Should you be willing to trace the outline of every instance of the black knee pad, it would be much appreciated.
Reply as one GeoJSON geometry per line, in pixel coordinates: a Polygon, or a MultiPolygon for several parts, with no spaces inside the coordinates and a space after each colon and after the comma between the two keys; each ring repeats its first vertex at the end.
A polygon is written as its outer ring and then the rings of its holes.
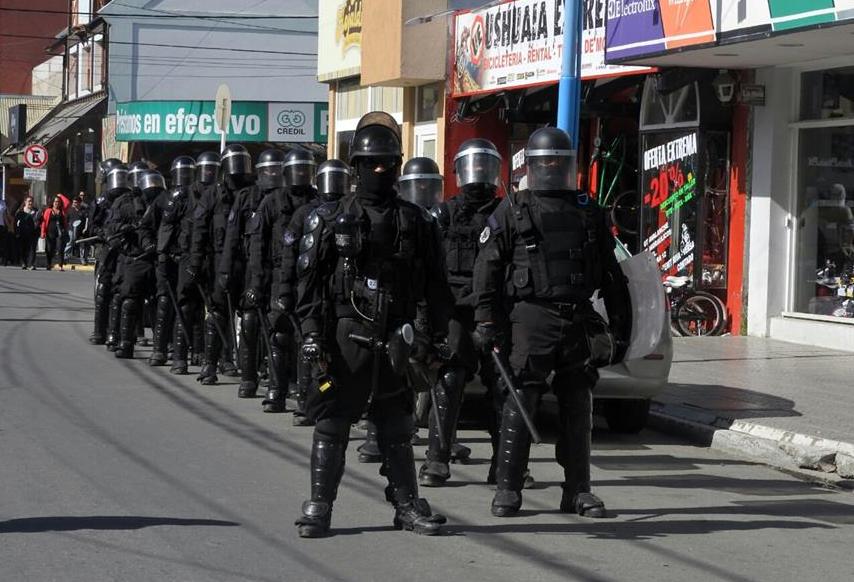
{"type": "Polygon", "coordinates": [[[315,439],[326,441],[339,442],[348,440],[350,429],[350,423],[348,419],[340,418],[325,418],[317,420],[315,427],[315,439]]]}
{"type": "Polygon", "coordinates": [[[285,333],[280,332],[276,332],[272,334],[271,340],[273,345],[277,348],[284,350],[287,348],[289,340],[289,335],[285,333]]]}
{"type": "Polygon", "coordinates": [[[394,443],[409,442],[414,431],[414,421],[411,414],[393,414],[389,415],[384,415],[380,418],[375,418],[374,421],[377,426],[378,440],[382,440],[385,443],[394,443]]]}

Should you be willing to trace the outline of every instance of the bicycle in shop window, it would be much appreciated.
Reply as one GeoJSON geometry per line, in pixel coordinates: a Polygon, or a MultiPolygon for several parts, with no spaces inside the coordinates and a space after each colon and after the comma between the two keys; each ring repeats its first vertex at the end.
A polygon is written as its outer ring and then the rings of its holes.
{"type": "Polygon", "coordinates": [[[640,196],[635,188],[622,189],[623,181],[629,181],[632,185],[637,183],[637,169],[627,162],[627,145],[624,136],[618,135],[606,147],[602,148],[602,139],[597,137],[594,142],[594,149],[590,161],[590,176],[596,174],[595,193],[598,203],[607,210],[616,236],[634,239],[638,233],[640,214],[640,196]]]}

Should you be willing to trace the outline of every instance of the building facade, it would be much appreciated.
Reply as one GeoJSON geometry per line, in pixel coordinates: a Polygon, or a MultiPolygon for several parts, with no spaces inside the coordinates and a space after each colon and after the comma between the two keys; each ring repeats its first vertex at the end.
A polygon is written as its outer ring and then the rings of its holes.
{"type": "Polygon", "coordinates": [[[854,2],[847,0],[774,0],[751,2],[728,0],[671,3],[660,0],[633,14],[609,13],[607,51],[609,62],[653,65],[674,72],[711,70],[719,96],[729,97],[739,120],[731,134],[732,150],[743,149],[746,155],[733,158],[729,174],[745,204],[747,228],[744,240],[742,292],[746,300],[744,329],[747,333],[850,351],[854,345],[854,109],[854,71],[851,67],[854,2]]]}
{"type": "Polygon", "coordinates": [[[152,7],[144,0],[108,4],[101,13],[110,25],[109,102],[103,130],[105,136],[102,155],[127,160],[145,159],[162,170],[179,154],[195,155],[206,150],[219,150],[221,131],[214,118],[215,98],[220,85],[227,85],[233,101],[227,141],[244,143],[254,155],[269,147],[286,147],[299,142],[324,155],[328,122],[326,87],[315,80],[317,40],[317,4],[309,1],[279,2],[275,1],[165,0],[152,7]]]}

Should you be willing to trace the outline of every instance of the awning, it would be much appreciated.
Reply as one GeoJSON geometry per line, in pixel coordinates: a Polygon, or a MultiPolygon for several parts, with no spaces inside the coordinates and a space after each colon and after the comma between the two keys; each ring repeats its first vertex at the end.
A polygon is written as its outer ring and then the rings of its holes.
{"type": "Polygon", "coordinates": [[[22,153],[28,145],[35,144],[46,146],[77,122],[106,101],[106,93],[100,91],[99,93],[58,105],[27,133],[26,142],[3,153],[7,155],[16,155],[22,153]]]}

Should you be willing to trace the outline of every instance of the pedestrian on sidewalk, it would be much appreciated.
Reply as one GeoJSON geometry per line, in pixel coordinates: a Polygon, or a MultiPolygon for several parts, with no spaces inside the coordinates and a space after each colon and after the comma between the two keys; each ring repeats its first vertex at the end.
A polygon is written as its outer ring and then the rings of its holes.
{"type": "Polygon", "coordinates": [[[33,197],[27,196],[22,206],[17,212],[15,217],[16,235],[22,269],[27,269],[34,270],[35,266],[36,252],[39,230],[37,226],[38,216],[37,210],[33,207],[33,197]]]}
{"type": "Polygon", "coordinates": [[[47,263],[47,270],[53,269],[54,258],[57,259],[59,270],[64,271],[64,248],[67,237],[67,223],[65,210],[63,200],[64,196],[58,194],[54,199],[51,207],[44,211],[41,223],[41,236],[45,241],[45,248],[47,263]]]}
{"type": "Polygon", "coordinates": [[[78,236],[81,231],[82,225],[83,214],[81,210],[81,199],[79,197],[74,199],[67,213],[66,222],[68,227],[66,239],[67,241],[64,247],[64,255],[65,261],[73,257],[75,247],[75,242],[78,236]]]}

